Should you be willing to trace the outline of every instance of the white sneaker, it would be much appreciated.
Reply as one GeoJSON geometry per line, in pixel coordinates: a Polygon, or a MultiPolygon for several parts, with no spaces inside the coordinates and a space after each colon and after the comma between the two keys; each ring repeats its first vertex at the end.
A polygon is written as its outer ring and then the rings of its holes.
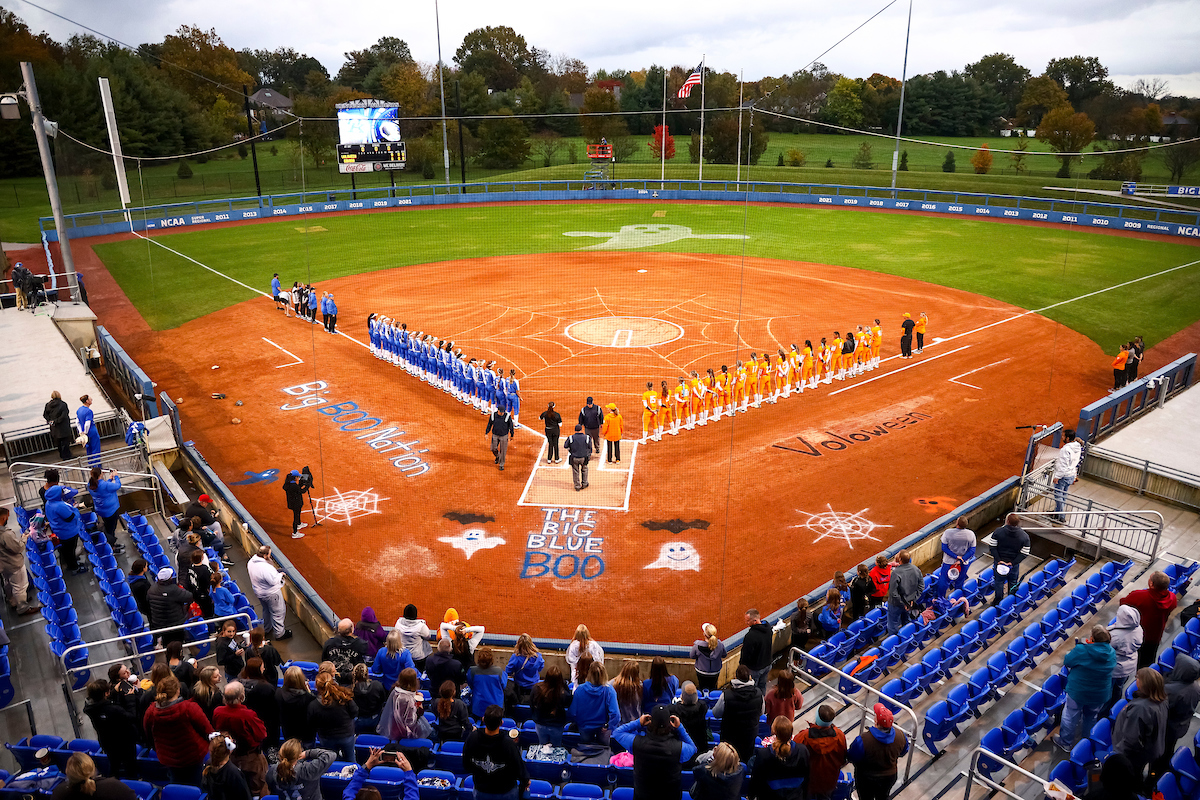
{"type": "Polygon", "coordinates": [[[297,530],[299,530],[308,527],[308,523],[300,523],[297,528],[297,530]]]}
{"type": "Polygon", "coordinates": [[[291,536],[292,539],[301,539],[305,537],[305,534],[301,533],[298,531],[293,533],[291,536]]]}

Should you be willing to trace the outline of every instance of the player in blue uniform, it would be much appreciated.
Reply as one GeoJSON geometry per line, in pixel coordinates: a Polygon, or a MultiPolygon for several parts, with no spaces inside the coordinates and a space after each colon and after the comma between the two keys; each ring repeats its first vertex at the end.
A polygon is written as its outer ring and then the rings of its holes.
{"type": "Polygon", "coordinates": [[[489,415],[495,411],[495,407],[494,403],[495,395],[496,376],[492,369],[494,362],[489,362],[485,367],[482,374],[484,389],[482,395],[483,412],[489,415]]]}
{"type": "Polygon", "coordinates": [[[401,366],[410,371],[408,346],[409,338],[406,323],[402,323],[397,329],[393,322],[393,331],[396,341],[396,353],[397,357],[394,363],[401,366]]]}
{"type": "Polygon", "coordinates": [[[380,350],[381,344],[380,331],[381,327],[381,323],[376,323],[377,315],[373,312],[367,316],[367,323],[368,337],[372,354],[377,358],[381,358],[380,350]]]}
{"type": "Polygon", "coordinates": [[[408,358],[409,364],[409,371],[415,376],[420,376],[420,341],[421,333],[417,332],[410,337],[408,358]]]}
{"type": "Polygon", "coordinates": [[[476,359],[470,358],[464,366],[465,392],[465,402],[477,409],[479,405],[476,380],[477,374],[476,359]]]}
{"type": "Polygon", "coordinates": [[[521,403],[519,382],[515,376],[515,369],[510,369],[510,374],[507,383],[507,400],[508,410],[511,414],[515,423],[519,425],[519,416],[521,403]]]}

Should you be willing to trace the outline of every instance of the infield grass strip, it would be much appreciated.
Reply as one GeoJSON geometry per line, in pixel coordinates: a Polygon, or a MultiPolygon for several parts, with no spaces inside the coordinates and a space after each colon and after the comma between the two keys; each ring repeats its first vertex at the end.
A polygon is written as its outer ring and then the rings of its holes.
{"type": "MultiPolygon", "coordinates": [[[[563,236],[566,231],[616,232],[624,225],[660,223],[690,227],[696,234],[738,234],[746,224],[748,256],[833,264],[913,278],[998,299],[1026,309],[1040,308],[1198,259],[1200,248],[1187,244],[999,222],[849,210],[718,204],[660,204],[636,203],[413,208],[395,212],[290,219],[218,229],[196,229],[155,239],[236,279],[268,291],[271,274],[278,271],[287,287],[295,280],[314,283],[345,276],[410,265],[480,257],[573,251],[605,240],[563,236]],[[655,210],[667,212],[664,218],[651,218],[655,210]],[[310,225],[326,231],[299,232],[310,225]]],[[[160,248],[135,240],[98,245],[95,250],[153,329],[171,328],[251,297],[251,293],[160,248]]],[[[1139,333],[1151,345],[1200,319],[1200,269],[1199,265],[1048,310],[1045,314],[1086,335],[1108,351],[1139,333]]],[[[684,239],[645,250],[738,256],[743,244],[737,239],[684,239]]],[[[420,291],[400,280],[392,291],[420,291]]]]}

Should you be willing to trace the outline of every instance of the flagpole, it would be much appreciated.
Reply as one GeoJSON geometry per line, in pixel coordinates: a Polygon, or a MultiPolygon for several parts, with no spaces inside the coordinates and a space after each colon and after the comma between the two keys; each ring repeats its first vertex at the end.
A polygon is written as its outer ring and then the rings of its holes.
{"type": "MultiPolygon", "coordinates": [[[[705,61],[706,55],[702,55],[701,72],[702,99],[700,113],[700,129],[699,152],[699,174],[698,181],[702,183],[703,179],[703,166],[704,160],[703,156],[704,144],[704,118],[705,96],[705,61]]],[[[702,185],[698,187],[702,191],[702,185]]]]}
{"type": "Polygon", "coordinates": [[[898,163],[903,115],[906,80],[907,61],[911,28],[912,0],[910,0],[906,33],[906,38],[902,71],[902,81],[896,131],[896,139],[892,162],[892,182],[891,186],[893,199],[898,198],[897,185],[897,167],[898,163]]]}
{"type": "Polygon", "coordinates": [[[744,92],[744,68],[739,75],[739,106],[738,127],[737,156],[736,185],[738,190],[740,190],[741,149],[742,145],[741,139],[742,133],[742,111],[744,92]]]}
{"type": "Polygon", "coordinates": [[[662,134],[660,145],[660,190],[665,190],[665,150],[667,134],[666,121],[667,87],[667,70],[664,66],[663,93],[662,134]]]}

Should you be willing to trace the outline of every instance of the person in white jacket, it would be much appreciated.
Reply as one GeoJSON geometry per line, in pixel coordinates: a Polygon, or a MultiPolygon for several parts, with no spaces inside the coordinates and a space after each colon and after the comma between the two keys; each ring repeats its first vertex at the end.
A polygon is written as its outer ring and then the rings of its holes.
{"type": "Polygon", "coordinates": [[[405,608],[402,617],[397,620],[395,627],[401,634],[403,647],[409,652],[419,673],[424,672],[426,660],[431,653],[430,641],[436,639],[436,635],[429,629],[425,620],[418,618],[416,605],[408,604],[405,608]]]}
{"type": "Polygon", "coordinates": [[[1111,638],[1111,644],[1117,655],[1117,662],[1112,675],[1112,693],[1107,705],[1102,709],[1101,716],[1106,716],[1113,706],[1121,697],[1125,684],[1136,672],[1139,648],[1143,645],[1143,632],[1140,626],[1140,611],[1130,606],[1122,605],[1118,607],[1115,621],[1109,627],[1111,638]]]}
{"type": "Polygon", "coordinates": [[[587,625],[579,624],[576,629],[573,639],[566,652],[565,658],[570,669],[569,682],[575,680],[576,666],[584,652],[590,654],[594,662],[604,664],[604,652],[600,645],[591,638],[587,625]]]}
{"type": "Polygon", "coordinates": [[[270,562],[271,548],[263,544],[247,563],[247,569],[252,585],[252,591],[262,604],[264,628],[268,635],[273,635],[276,640],[285,640],[292,637],[292,632],[284,626],[286,606],[282,591],[284,574],[270,562]]]}

